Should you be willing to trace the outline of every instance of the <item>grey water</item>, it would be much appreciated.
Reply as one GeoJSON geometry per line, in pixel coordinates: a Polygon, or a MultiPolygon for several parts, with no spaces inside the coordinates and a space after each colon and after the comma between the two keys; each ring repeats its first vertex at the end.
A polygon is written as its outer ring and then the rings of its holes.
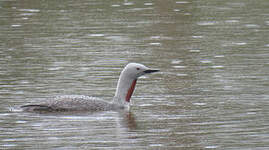
{"type": "Polygon", "coordinates": [[[44,149],[64,150],[71,149],[185,149],[265,150],[269,148],[269,15],[269,4],[267,0],[227,0],[223,1],[205,0],[112,0],[60,0],[56,1],[40,0],[0,0],[0,149],[25,149],[29,150],[44,149]],[[39,114],[27,113],[18,111],[18,107],[24,104],[41,102],[45,99],[60,95],[89,95],[111,101],[115,91],[117,80],[121,70],[129,62],[138,62],[150,67],[160,69],[161,72],[140,78],[132,99],[132,107],[130,112],[108,112],[69,114],[39,114]]]}

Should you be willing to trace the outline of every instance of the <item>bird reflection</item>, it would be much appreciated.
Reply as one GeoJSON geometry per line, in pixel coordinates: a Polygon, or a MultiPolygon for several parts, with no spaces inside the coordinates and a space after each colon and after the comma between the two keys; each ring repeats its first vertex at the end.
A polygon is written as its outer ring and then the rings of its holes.
{"type": "Polygon", "coordinates": [[[120,124],[121,125],[124,127],[132,130],[137,129],[137,125],[135,115],[131,112],[125,111],[121,111],[123,112],[119,112],[120,124]]]}

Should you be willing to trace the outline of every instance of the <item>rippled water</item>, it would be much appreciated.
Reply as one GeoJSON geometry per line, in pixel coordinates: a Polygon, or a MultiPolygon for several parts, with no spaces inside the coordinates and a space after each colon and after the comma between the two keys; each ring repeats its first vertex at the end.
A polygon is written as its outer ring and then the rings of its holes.
{"type": "Polygon", "coordinates": [[[269,39],[269,4],[267,0],[232,0],[224,1],[198,0],[182,1],[178,0],[156,1],[91,0],[71,1],[1,0],[0,5],[0,144],[0,149],[125,149],[254,149],[269,149],[269,107],[268,103],[269,97],[269,62],[269,39]],[[39,102],[49,97],[74,94],[91,95],[110,101],[114,94],[117,80],[122,67],[129,62],[138,62],[154,68],[158,68],[162,71],[140,79],[132,100],[133,105],[130,112],[109,112],[70,114],[38,114],[24,113],[17,111],[18,106],[31,102],[39,102]]]}

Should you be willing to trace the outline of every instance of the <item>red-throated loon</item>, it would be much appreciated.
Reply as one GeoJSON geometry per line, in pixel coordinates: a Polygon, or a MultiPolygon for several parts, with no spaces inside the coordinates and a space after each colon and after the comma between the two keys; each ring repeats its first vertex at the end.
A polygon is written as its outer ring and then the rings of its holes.
{"type": "Polygon", "coordinates": [[[25,111],[30,112],[51,112],[72,111],[104,111],[124,109],[129,109],[129,105],[131,97],[134,91],[137,79],[141,76],[147,74],[160,71],[155,69],[151,69],[141,64],[135,63],[128,63],[122,71],[119,78],[115,95],[112,102],[103,101],[94,97],[80,95],[60,96],[39,104],[34,104],[24,105],[20,107],[25,111]]]}

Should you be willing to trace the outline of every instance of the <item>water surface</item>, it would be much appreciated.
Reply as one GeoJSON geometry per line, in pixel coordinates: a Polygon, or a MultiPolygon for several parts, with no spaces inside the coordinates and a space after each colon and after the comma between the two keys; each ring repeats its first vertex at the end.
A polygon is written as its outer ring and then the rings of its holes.
{"type": "Polygon", "coordinates": [[[268,56],[269,44],[268,38],[269,32],[269,13],[267,0],[259,0],[255,1],[245,0],[212,1],[206,0],[129,1],[117,0],[46,1],[24,0],[1,0],[0,6],[0,149],[143,149],[245,149],[268,149],[269,137],[269,110],[268,100],[269,83],[268,56]],[[18,106],[32,102],[38,103],[45,99],[59,95],[91,95],[110,101],[114,94],[118,77],[121,70],[128,62],[139,62],[153,68],[159,68],[161,72],[144,77],[139,80],[134,94],[132,98],[132,108],[130,112],[110,112],[67,114],[40,114],[24,113],[16,111],[18,106]]]}

